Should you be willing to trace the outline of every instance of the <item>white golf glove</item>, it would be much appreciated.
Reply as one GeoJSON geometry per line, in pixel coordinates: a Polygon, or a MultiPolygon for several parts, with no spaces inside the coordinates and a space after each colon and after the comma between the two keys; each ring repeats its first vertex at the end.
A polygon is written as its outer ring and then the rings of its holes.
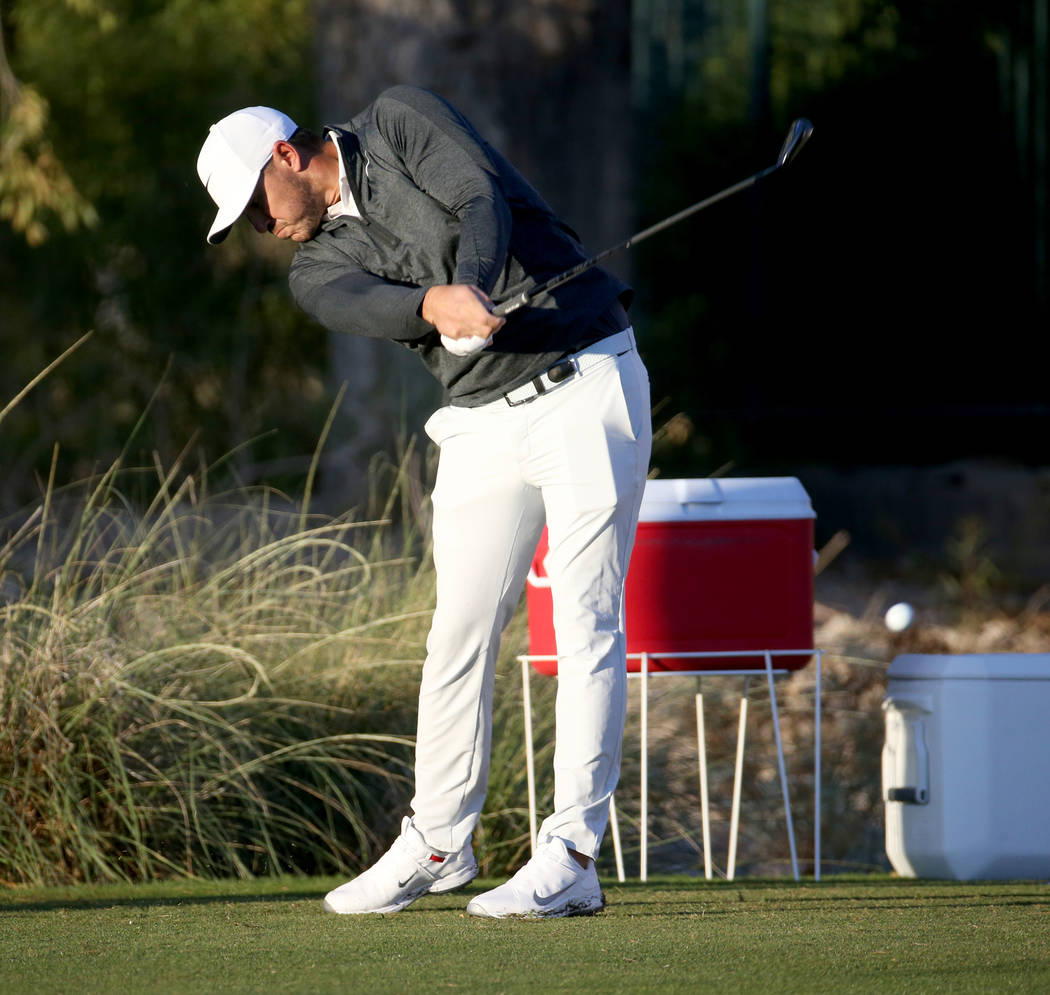
{"type": "Polygon", "coordinates": [[[483,338],[479,336],[472,336],[455,339],[442,335],[441,342],[445,349],[457,356],[469,356],[483,349],[492,343],[492,337],[483,338]]]}

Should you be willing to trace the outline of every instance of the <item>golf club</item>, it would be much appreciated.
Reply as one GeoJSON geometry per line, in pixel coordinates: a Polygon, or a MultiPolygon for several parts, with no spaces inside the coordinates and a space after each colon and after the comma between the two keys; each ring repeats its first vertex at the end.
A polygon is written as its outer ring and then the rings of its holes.
{"type": "Polygon", "coordinates": [[[529,305],[531,301],[573,279],[619,251],[624,250],[704,209],[754,185],[793,160],[812,133],[813,127],[810,121],[804,118],[794,120],[782,146],[775,164],[633,235],[624,241],[605,250],[542,283],[517,290],[508,298],[494,307],[491,313],[498,317],[505,316],[521,308],[529,305]]]}

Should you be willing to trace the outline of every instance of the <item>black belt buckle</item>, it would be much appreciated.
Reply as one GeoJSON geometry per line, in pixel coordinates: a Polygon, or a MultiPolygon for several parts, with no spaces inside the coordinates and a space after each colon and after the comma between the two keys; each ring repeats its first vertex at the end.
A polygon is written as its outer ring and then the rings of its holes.
{"type": "Polygon", "coordinates": [[[508,395],[504,395],[509,406],[516,406],[527,403],[545,393],[549,389],[569,380],[576,374],[577,370],[575,363],[570,359],[565,359],[548,368],[544,373],[536,377],[530,382],[535,392],[533,396],[517,401],[512,401],[508,395]]]}
{"type": "Polygon", "coordinates": [[[576,371],[575,366],[571,360],[564,360],[547,369],[547,376],[552,384],[558,384],[568,379],[574,375],[576,371]]]}
{"type": "Polygon", "coordinates": [[[571,360],[566,359],[550,367],[540,376],[533,379],[532,383],[538,396],[546,392],[548,387],[543,378],[553,387],[570,379],[576,372],[576,367],[571,360]]]}

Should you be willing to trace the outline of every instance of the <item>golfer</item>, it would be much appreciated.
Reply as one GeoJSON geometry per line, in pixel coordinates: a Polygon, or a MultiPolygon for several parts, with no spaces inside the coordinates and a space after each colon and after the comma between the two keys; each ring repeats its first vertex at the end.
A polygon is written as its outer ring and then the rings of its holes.
{"type": "Polygon", "coordinates": [[[504,319],[491,314],[494,304],[587,258],[577,238],[503,156],[484,141],[462,114],[434,93],[402,85],[386,91],[352,121],[313,134],[270,107],[243,108],[213,125],[199,155],[198,174],[219,209],[207,241],[220,243],[242,213],[258,231],[300,243],[290,267],[290,287],[297,304],[329,330],[391,340],[414,351],[444,388],[447,402],[425,424],[441,455],[432,501],[437,597],[419,694],[414,797],[398,838],[375,866],[326,895],[325,909],[344,914],[395,913],[426,893],[450,891],[477,876],[471,836],[484,804],[489,768],[494,673],[501,633],[513,614],[545,522],[558,654],[554,812],[542,823],[534,856],[508,882],[471,900],[466,911],[480,917],[557,917],[598,911],[604,900],[594,866],[620,769],[626,693],[623,587],[650,455],[649,385],[626,313],[632,291],[597,266],[504,319]]]}

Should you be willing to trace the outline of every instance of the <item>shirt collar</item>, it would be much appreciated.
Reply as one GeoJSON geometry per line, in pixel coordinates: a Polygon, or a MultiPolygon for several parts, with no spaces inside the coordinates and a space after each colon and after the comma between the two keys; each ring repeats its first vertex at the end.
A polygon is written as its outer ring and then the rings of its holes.
{"type": "Polygon", "coordinates": [[[338,134],[330,129],[326,137],[336,145],[339,175],[340,201],[328,208],[326,215],[327,220],[333,220],[344,216],[361,217],[360,211],[355,201],[346,175],[345,166],[338,134]]]}

